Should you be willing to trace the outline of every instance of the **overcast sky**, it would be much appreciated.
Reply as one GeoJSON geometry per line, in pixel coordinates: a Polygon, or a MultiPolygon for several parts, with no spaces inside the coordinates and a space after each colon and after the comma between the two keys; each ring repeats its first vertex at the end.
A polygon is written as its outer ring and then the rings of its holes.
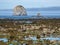
{"type": "Polygon", "coordinates": [[[22,5],[26,8],[38,8],[51,7],[55,7],[59,6],[60,8],[60,0],[0,0],[0,9],[11,9],[15,7],[17,5],[22,5]]]}

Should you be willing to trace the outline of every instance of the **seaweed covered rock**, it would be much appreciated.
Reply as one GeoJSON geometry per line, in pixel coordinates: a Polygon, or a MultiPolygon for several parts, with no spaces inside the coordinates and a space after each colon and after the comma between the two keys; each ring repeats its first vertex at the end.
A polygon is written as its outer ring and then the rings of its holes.
{"type": "Polygon", "coordinates": [[[17,6],[12,10],[14,11],[14,15],[20,16],[24,16],[27,15],[26,10],[23,6],[19,5],[17,6]]]}

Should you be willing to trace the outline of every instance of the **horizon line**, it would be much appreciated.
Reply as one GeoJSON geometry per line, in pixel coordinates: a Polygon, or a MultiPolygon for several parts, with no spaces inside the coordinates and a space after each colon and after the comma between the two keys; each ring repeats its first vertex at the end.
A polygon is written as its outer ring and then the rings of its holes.
{"type": "MultiPolygon", "coordinates": [[[[55,7],[34,7],[37,8],[57,8],[55,7]]],[[[0,9],[0,10],[4,10],[5,9],[0,9]]],[[[29,9],[31,8],[27,8],[25,9],[29,9]]],[[[10,8],[10,9],[14,9],[12,8],[10,8]]],[[[33,6],[32,8],[34,8],[33,6]]],[[[60,6],[59,5],[59,7],[60,7],[60,6]]],[[[9,9],[9,8],[8,8],[8,9],[9,9]]]]}

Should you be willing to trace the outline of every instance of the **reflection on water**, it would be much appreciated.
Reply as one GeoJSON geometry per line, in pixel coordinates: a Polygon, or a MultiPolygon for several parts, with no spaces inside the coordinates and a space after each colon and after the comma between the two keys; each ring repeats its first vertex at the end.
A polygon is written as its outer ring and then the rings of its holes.
{"type": "MultiPolygon", "coordinates": [[[[47,40],[60,40],[60,38],[54,38],[49,37],[45,38],[39,38],[42,40],[46,39],[47,40]]],[[[24,39],[26,40],[31,40],[29,38],[30,38],[33,40],[39,40],[35,37],[31,37],[27,38],[24,39]]],[[[9,40],[6,38],[0,38],[0,41],[7,42],[9,40]]]]}
{"type": "MultiPolygon", "coordinates": [[[[48,37],[46,38],[40,38],[40,41],[47,40],[51,40],[49,41],[55,40],[56,41],[60,41],[60,38],[58,38],[48,37]]],[[[35,40],[38,40],[35,36],[33,37],[25,38],[25,40],[29,40],[32,39],[33,40],[33,44],[34,43],[38,42],[35,40]]],[[[0,41],[7,43],[8,41],[8,39],[6,38],[0,38],[0,41]]],[[[15,43],[17,43],[20,45],[20,42],[19,44],[15,39],[12,44],[10,44],[8,45],[13,45],[15,43]]],[[[22,45],[27,45],[25,43],[22,45]]]]}
{"type": "Polygon", "coordinates": [[[7,42],[9,40],[6,38],[0,38],[0,41],[7,42]]]}

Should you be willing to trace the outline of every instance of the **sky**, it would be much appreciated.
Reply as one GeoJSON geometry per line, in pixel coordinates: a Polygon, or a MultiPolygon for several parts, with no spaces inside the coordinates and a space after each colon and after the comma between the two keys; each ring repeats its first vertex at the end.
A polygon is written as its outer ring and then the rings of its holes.
{"type": "Polygon", "coordinates": [[[13,9],[14,7],[18,5],[22,5],[26,8],[39,8],[52,7],[60,7],[60,0],[0,0],[0,9],[13,9]]]}

